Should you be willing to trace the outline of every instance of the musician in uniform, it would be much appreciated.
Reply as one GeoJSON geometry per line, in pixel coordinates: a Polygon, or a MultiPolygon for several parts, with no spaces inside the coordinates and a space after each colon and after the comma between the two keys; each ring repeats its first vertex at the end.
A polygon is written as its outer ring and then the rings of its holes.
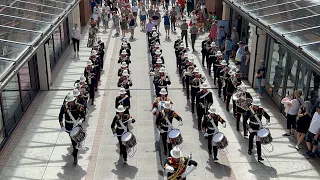
{"type": "Polygon", "coordinates": [[[94,103],[95,91],[95,87],[97,82],[96,75],[96,71],[93,67],[93,65],[91,61],[88,61],[87,64],[87,66],[84,71],[84,75],[87,81],[87,82],[89,89],[89,94],[91,101],[91,105],[95,104],[94,103]]]}
{"type": "Polygon", "coordinates": [[[221,98],[221,95],[222,89],[224,85],[225,71],[227,67],[227,62],[224,60],[223,59],[217,67],[217,72],[216,72],[218,80],[218,97],[221,98]]]}
{"type": "Polygon", "coordinates": [[[185,44],[183,43],[181,43],[179,47],[179,49],[177,53],[178,55],[178,59],[177,57],[178,63],[177,61],[178,65],[178,71],[181,76],[182,70],[181,64],[183,59],[184,59],[184,55],[187,51],[185,47],[185,44]]]}
{"type": "Polygon", "coordinates": [[[152,63],[151,61],[152,65],[155,65],[156,64],[158,59],[160,59],[162,64],[166,63],[164,61],[163,55],[162,57],[161,55],[161,51],[160,50],[156,50],[153,56],[152,57],[152,63]]]}
{"type": "MultiPolygon", "coordinates": [[[[83,96],[81,94],[79,90],[79,88],[78,90],[77,88],[73,90],[73,94],[75,98],[75,103],[77,103],[83,106],[83,109],[85,115],[87,112],[87,102],[83,96]]],[[[84,116],[84,120],[85,122],[85,118],[84,116]]]]}
{"type": "Polygon", "coordinates": [[[217,52],[215,54],[214,56],[213,67],[214,79],[213,77],[214,81],[214,85],[216,85],[217,79],[217,69],[220,64],[220,63],[223,59],[222,56],[223,58],[223,53],[222,55],[221,51],[216,51],[216,47],[214,47],[213,50],[217,52]]]}
{"type": "Polygon", "coordinates": [[[99,56],[97,56],[97,52],[94,50],[92,50],[91,55],[89,58],[92,62],[93,66],[96,70],[96,76],[95,74],[97,81],[96,81],[97,83],[95,85],[96,90],[97,89],[98,83],[99,80],[100,82],[101,72],[101,60],[99,56]]]}
{"type": "MultiPolygon", "coordinates": [[[[245,118],[246,109],[242,109],[246,107],[244,107],[236,106],[236,130],[239,131],[239,125],[241,117],[242,117],[243,121],[243,126],[244,136],[247,136],[248,131],[247,124],[247,118],[245,118]]],[[[241,86],[237,86],[240,88],[242,92],[237,92],[236,95],[237,96],[237,94],[244,96],[244,97],[236,97],[239,98],[243,98],[247,101],[248,99],[251,99],[252,102],[252,97],[248,91],[247,93],[247,86],[245,85],[239,85],[241,86]]],[[[237,104],[237,102],[234,103],[237,104]]]]}
{"type": "MultiPolygon", "coordinates": [[[[210,77],[211,75],[211,68],[213,64],[214,66],[216,59],[215,55],[216,51],[216,44],[213,42],[212,41],[210,48],[207,53],[208,57],[207,58],[207,67],[209,75],[210,77]]],[[[214,85],[216,85],[215,79],[214,81],[214,85]]]]}
{"type": "MultiPolygon", "coordinates": [[[[82,122],[82,118],[86,117],[85,116],[83,109],[84,109],[83,106],[75,102],[75,98],[76,99],[73,95],[73,92],[72,92],[68,94],[66,99],[65,100],[66,103],[63,104],[60,109],[59,118],[59,122],[61,127],[61,131],[66,131],[69,135],[70,136],[70,131],[72,131],[72,129],[78,125],[81,126],[82,122]],[[63,117],[64,116],[65,121],[63,124],[63,117]]],[[[72,143],[73,148],[73,152],[72,154],[74,157],[74,164],[77,164],[78,160],[77,158],[78,150],[76,147],[77,146],[77,142],[75,141],[70,137],[72,143]]]]}
{"type": "Polygon", "coordinates": [[[205,40],[202,41],[202,46],[201,44],[202,50],[201,48],[202,58],[202,65],[204,68],[204,62],[208,60],[206,60],[207,54],[207,46],[208,46],[210,42],[211,45],[211,43],[208,37],[206,37],[205,40]]]}
{"type": "Polygon", "coordinates": [[[127,70],[130,75],[130,71],[127,67],[127,66],[126,62],[122,62],[121,65],[121,66],[118,70],[118,76],[121,76],[124,70],[127,70]]]}
{"type": "Polygon", "coordinates": [[[127,41],[127,37],[123,37],[122,40],[123,41],[121,45],[125,44],[126,43],[128,48],[131,50],[131,46],[130,42],[127,41]]]}
{"type": "Polygon", "coordinates": [[[130,97],[125,94],[127,93],[126,90],[124,88],[120,88],[119,94],[120,95],[116,97],[115,102],[115,108],[116,108],[120,105],[124,106],[125,110],[126,109],[124,113],[127,114],[131,114],[129,113],[130,105],[130,97]]]}
{"type": "Polygon", "coordinates": [[[172,145],[170,141],[168,139],[168,133],[173,129],[172,122],[174,117],[178,122],[179,120],[179,126],[183,125],[182,120],[182,119],[175,111],[171,110],[171,103],[167,101],[163,104],[163,108],[165,108],[160,112],[159,113],[156,119],[156,125],[160,132],[163,144],[164,150],[164,154],[167,155],[167,147],[169,151],[172,149],[172,145]]]}
{"type": "Polygon", "coordinates": [[[123,42],[119,51],[119,55],[121,55],[121,54],[124,49],[129,57],[131,56],[131,52],[130,48],[129,48],[127,43],[125,42],[123,42]]]}
{"type": "Polygon", "coordinates": [[[98,58],[99,56],[100,65],[100,69],[103,69],[104,59],[104,53],[105,55],[104,48],[104,44],[105,43],[101,42],[101,39],[99,40],[98,41],[93,43],[92,51],[93,50],[95,50],[97,53],[98,58]]]}
{"type": "Polygon", "coordinates": [[[179,147],[177,146],[170,151],[170,153],[171,157],[168,157],[165,162],[164,168],[167,173],[167,178],[171,180],[186,180],[186,178],[189,174],[195,170],[198,164],[197,163],[197,162],[192,160],[191,154],[190,153],[189,157],[182,157],[182,153],[179,147]]]}
{"type": "Polygon", "coordinates": [[[189,93],[190,89],[190,83],[191,85],[190,81],[192,80],[192,75],[193,75],[192,73],[194,69],[197,66],[191,62],[193,61],[191,61],[187,60],[187,62],[185,66],[184,77],[184,79],[183,77],[185,83],[182,84],[185,85],[186,89],[187,100],[189,99],[190,91],[189,93]]]}
{"type": "Polygon", "coordinates": [[[202,118],[204,115],[207,115],[207,111],[209,108],[213,103],[213,98],[212,93],[207,90],[208,86],[208,84],[207,83],[203,83],[201,86],[201,88],[202,90],[197,93],[196,98],[197,117],[198,121],[198,130],[201,130],[201,126],[202,118]]]}
{"type": "Polygon", "coordinates": [[[152,111],[153,115],[157,115],[157,111],[160,111],[158,110],[162,108],[163,107],[159,107],[159,103],[162,102],[168,101],[168,103],[169,101],[172,105],[173,103],[167,95],[167,92],[165,88],[163,88],[160,90],[160,94],[161,96],[156,98],[152,105],[152,109],[153,109],[152,111]]]}
{"type": "MultiPolygon", "coordinates": [[[[249,108],[249,109],[246,113],[245,118],[248,119],[249,119],[249,134],[250,132],[249,139],[249,145],[248,154],[250,155],[252,154],[253,144],[253,140],[255,136],[257,136],[257,132],[262,128],[262,116],[266,117],[267,123],[270,123],[270,117],[262,107],[259,99],[253,99],[252,104],[249,108]]],[[[256,137],[256,144],[258,157],[258,161],[262,161],[264,160],[261,156],[261,144],[258,138],[259,137],[256,137]]]]}
{"type": "Polygon", "coordinates": [[[83,75],[81,75],[79,79],[79,80],[76,81],[74,85],[75,85],[75,89],[76,87],[80,92],[80,94],[85,100],[87,104],[89,97],[88,95],[90,94],[88,94],[90,90],[89,87],[86,82],[86,77],[83,75]]]}
{"type": "Polygon", "coordinates": [[[156,96],[159,97],[160,97],[160,90],[163,88],[165,88],[167,92],[167,86],[170,85],[171,85],[170,77],[168,76],[164,67],[161,67],[159,71],[159,77],[157,77],[156,81],[155,79],[155,84],[156,96]]]}
{"type": "Polygon", "coordinates": [[[126,62],[127,66],[128,67],[130,66],[128,65],[132,62],[131,61],[129,57],[127,54],[126,50],[123,50],[119,58],[118,63],[126,62]]]}
{"type": "Polygon", "coordinates": [[[130,92],[130,86],[132,86],[132,82],[130,78],[129,79],[129,74],[127,70],[124,70],[121,77],[119,79],[117,85],[119,87],[125,88],[126,91],[129,98],[131,97],[130,92]]]}
{"type": "Polygon", "coordinates": [[[200,85],[203,84],[206,79],[203,75],[199,73],[199,68],[195,68],[193,72],[192,72],[193,74],[191,78],[191,84],[190,82],[191,86],[191,112],[194,113],[195,101],[197,93],[200,91],[200,85]]]}
{"type": "MultiPolygon", "coordinates": [[[[229,78],[227,79],[226,88],[226,109],[229,113],[229,107],[231,98],[236,89],[241,83],[241,79],[237,74],[238,71],[236,67],[232,67],[228,74],[229,74],[229,78]]],[[[235,110],[235,109],[236,108],[232,109],[235,110]]]]}
{"type": "Polygon", "coordinates": [[[126,108],[123,107],[123,105],[119,105],[116,111],[117,113],[113,119],[111,126],[112,133],[113,133],[115,137],[117,137],[119,142],[120,148],[120,156],[121,154],[123,158],[123,162],[126,163],[127,161],[127,150],[126,146],[124,146],[121,140],[121,136],[126,132],[130,131],[128,125],[132,123],[135,123],[135,119],[132,118],[129,114],[125,114],[126,108]]]}
{"type": "Polygon", "coordinates": [[[212,152],[212,148],[213,148],[214,156],[214,160],[218,160],[217,156],[218,154],[218,149],[215,144],[214,146],[212,143],[212,139],[215,134],[219,132],[218,126],[218,122],[225,126],[224,127],[226,126],[226,122],[220,115],[216,114],[216,109],[213,104],[212,106],[211,104],[209,111],[208,109],[209,114],[204,116],[204,119],[202,123],[203,132],[205,133],[205,136],[208,140],[208,152],[211,156],[212,152]]]}

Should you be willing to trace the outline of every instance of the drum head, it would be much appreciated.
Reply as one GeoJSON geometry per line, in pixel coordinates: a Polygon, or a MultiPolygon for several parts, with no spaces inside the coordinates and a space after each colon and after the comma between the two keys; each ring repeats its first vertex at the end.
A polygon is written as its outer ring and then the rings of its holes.
{"type": "Polygon", "coordinates": [[[171,130],[168,135],[169,138],[175,138],[179,136],[180,134],[180,130],[176,129],[172,130],[171,130]]]}
{"type": "Polygon", "coordinates": [[[262,129],[260,129],[257,134],[259,138],[260,137],[267,137],[269,133],[270,133],[268,129],[264,128],[262,129]]]}
{"type": "Polygon", "coordinates": [[[131,136],[132,138],[132,133],[131,132],[127,132],[121,136],[121,141],[127,142],[126,141],[130,140],[131,136]]]}
{"type": "Polygon", "coordinates": [[[218,133],[215,135],[214,136],[212,140],[215,142],[220,142],[223,138],[224,137],[223,133],[218,133]]]}
{"type": "Polygon", "coordinates": [[[80,131],[80,127],[75,127],[75,128],[71,130],[70,135],[71,136],[73,137],[74,136],[80,131]]]}

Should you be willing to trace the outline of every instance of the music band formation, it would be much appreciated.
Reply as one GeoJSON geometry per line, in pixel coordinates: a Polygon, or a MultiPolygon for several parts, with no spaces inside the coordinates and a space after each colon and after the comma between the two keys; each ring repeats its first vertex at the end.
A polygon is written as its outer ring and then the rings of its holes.
{"type": "MultiPolygon", "coordinates": [[[[249,131],[249,142],[248,155],[252,154],[254,138],[256,139],[256,144],[259,162],[263,160],[261,156],[261,145],[271,144],[272,140],[270,131],[262,123],[262,115],[270,124],[270,117],[261,106],[260,100],[253,98],[247,91],[247,86],[241,82],[241,75],[235,66],[229,66],[227,62],[223,59],[223,55],[216,45],[207,38],[202,44],[202,52],[204,57],[202,61],[203,66],[206,59],[210,74],[213,67],[214,84],[217,84],[218,94],[226,103],[226,110],[229,111],[229,105],[232,98],[233,104],[233,113],[236,118],[236,125],[237,131],[240,131],[240,122],[242,116],[242,127],[243,135],[247,137],[249,131]]],[[[175,127],[173,119],[177,120],[178,126],[182,126],[183,119],[172,108],[174,104],[169,97],[168,87],[171,83],[170,78],[165,68],[165,62],[162,53],[159,36],[155,26],[147,36],[149,49],[151,58],[151,65],[150,76],[153,77],[154,89],[156,97],[152,105],[152,114],[156,117],[155,125],[158,129],[160,134],[164,154],[168,156],[164,166],[168,179],[185,179],[197,166],[197,162],[193,160],[191,154],[187,157],[182,156],[181,147],[183,140],[181,131],[175,127]]],[[[209,85],[205,82],[206,78],[201,74],[199,69],[194,63],[194,59],[189,55],[181,37],[178,36],[174,44],[176,59],[176,66],[189,101],[192,113],[196,112],[197,118],[198,129],[208,141],[208,153],[213,155],[214,160],[218,161],[218,150],[226,150],[228,143],[227,136],[218,129],[219,121],[226,129],[226,121],[217,112],[212,94],[209,90],[209,85]]],[[[77,164],[77,160],[78,149],[83,149],[85,145],[86,133],[81,124],[86,120],[86,115],[88,111],[87,103],[94,104],[94,95],[98,85],[103,68],[104,44],[101,40],[93,43],[92,50],[83,75],[74,83],[75,89],[66,96],[60,110],[59,119],[61,130],[69,134],[73,147],[74,164],[77,164]]],[[[117,85],[120,89],[119,94],[115,99],[115,106],[116,112],[111,124],[111,129],[114,136],[119,140],[120,152],[124,163],[128,162],[128,152],[133,149],[131,157],[134,155],[137,142],[135,136],[129,129],[129,125],[135,123],[135,119],[130,116],[130,88],[132,84],[130,77],[131,73],[129,69],[131,52],[131,45],[124,37],[119,52],[119,61],[120,67],[117,72],[119,77],[117,85]]]]}

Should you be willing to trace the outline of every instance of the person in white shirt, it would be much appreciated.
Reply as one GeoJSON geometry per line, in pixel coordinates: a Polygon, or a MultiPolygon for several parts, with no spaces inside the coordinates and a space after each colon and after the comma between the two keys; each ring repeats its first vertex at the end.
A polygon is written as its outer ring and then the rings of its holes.
{"type": "Polygon", "coordinates": [[[107,15],[108,19],[110,19],[110,16],[111,10],[110,6],[106,5],[105,6],[105,11],[107,15]]]}
{"type": "Polygon", "coordinates": [[[310,125],[309,128],[306,139],[306,143],[308,150],[304,155],[307,156],[311,157],[315,157],[315,153],[317,149],[318,145],[319,138],[320,134],[320,103],[318,103],[315,114],[314,114],[310,125]]]}
{"type": "Polygon", "coordinates": [[[132,7],[132,13],[135,19],[135,26],[137,24],[136,21],[138,14],[139,8],[136,1],[135,3],[134,1],[134,5],[132,7]]]}
{"type": "Polygon", "coordinates": [[[98,4],[97,3],[95,8],[94,6],[93,12],[93,16],[92,14],[93,19],[97,22],[97,26],[99,29],[101,18],[101,10],[98,4]]]}
{"type": "Polygon", "coordinates": [[[79,43],[81,36],[80,30],[79,30],[77,22],[76,24],[75,22],[74,27],[72,30],[72,40],[74,47],[75,58],[78,54],[79,56],[79,43]]]}
{"type": "Polygon", "coordinates": [[[296,120],[298,112],[299,112],[300,106],[302,106],[304,102],[303,101],[301,98],[302,92],[300,90],[296,90],[294,93],[295,99],[292,100],[287,104],[289,108],[288,110],[287,117],[287,132],[282,136],[287,136],[294,135],[294,132],[296,128],[296,120]]]}

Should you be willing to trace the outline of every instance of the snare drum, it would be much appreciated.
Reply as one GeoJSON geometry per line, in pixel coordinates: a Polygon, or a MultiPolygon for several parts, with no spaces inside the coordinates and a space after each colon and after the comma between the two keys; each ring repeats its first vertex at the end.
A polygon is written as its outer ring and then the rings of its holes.
{"type": "Polygon", "coordinates": [[[79,143],[83,141],[86,137],[86,134],[81,127],[78,126],[76,127],[75,128],[71,130],[70,135],[70,136],[75,142],[79,143]]]}
{"type": "Polygon", "coordinates": [[[271,143],[273,139],[271,136],[271,134],[269,130],[270,129],[264,128],[262,129],[260,129],[257,133],[257,135],[261,144],[266,145],[271,143]]]}
{"type": "Polygon", "coordinates": [[[178,145],[182,144],[183,140],[181,133],[179,129],[175,129],[171,130],[168,134],[169,140],[172,144],[177,145],[178,145]]]}
{"type": "Polygon", "coordinates": [[[128,148],[133,148],[137,143],[136,144],[136,139],[132,132],[128,132],[124,133],[121,137],[121,140],[124,146],[126,146],[128,148]]]}
{"type": "Polygon", "coordinates": [[[214,135],[212,140],[215,145],[216,143],[217,148],[219,149],[223,149],[227,147],[228,146],[228,142],[226,137],[225,137],[223,133],[219,132],[218,133],[214,135]]]}

